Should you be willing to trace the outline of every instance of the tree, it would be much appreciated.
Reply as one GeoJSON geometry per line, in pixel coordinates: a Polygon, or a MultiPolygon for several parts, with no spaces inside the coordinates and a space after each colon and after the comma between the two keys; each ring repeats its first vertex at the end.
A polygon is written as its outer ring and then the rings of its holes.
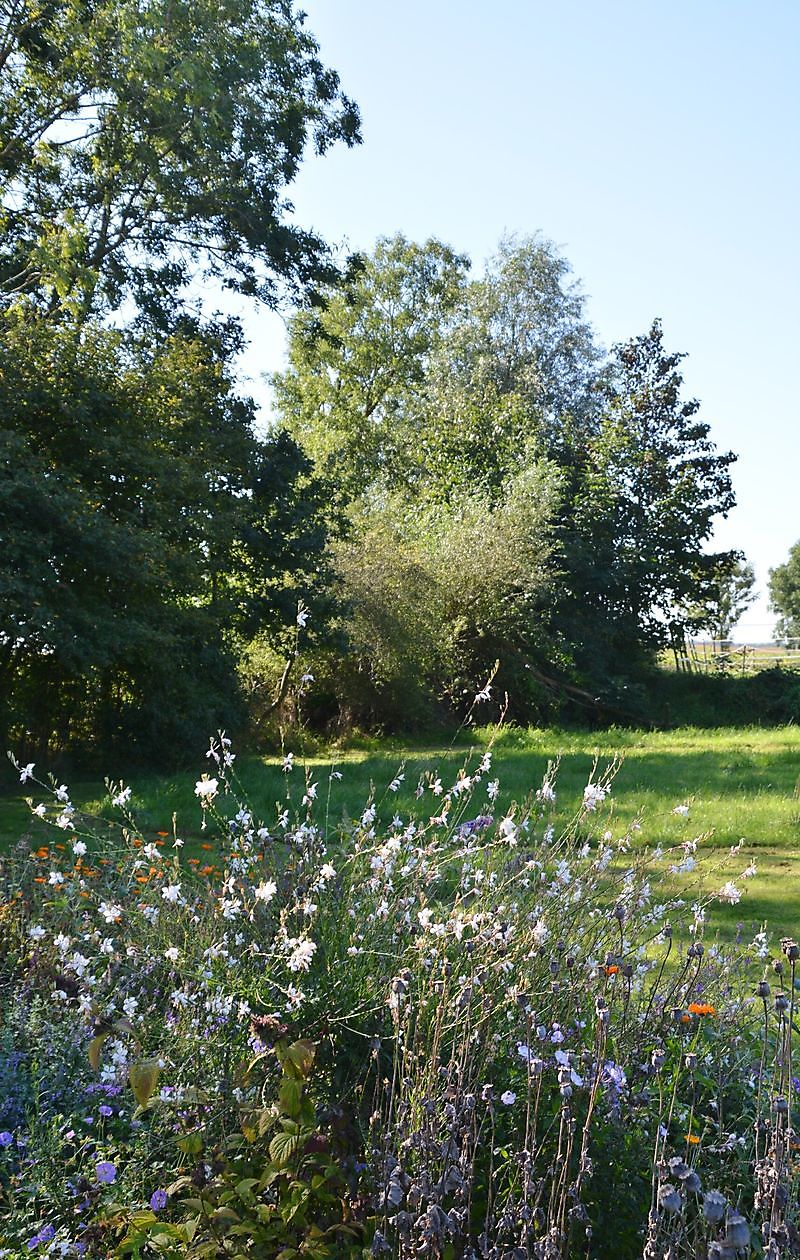
{"type": "Polygon", "coordinates": [[[786,562],[769,571],[770,608],[777,614],[775,630],[776,641],[791,642],[796,646],[800,636],[800,541],[791,548],[786,562]]]}
{"type": "Polygon", "coordinates": [[[404,489],[443,503],[480,487],[501,496],[504,482],[556,449],[569,415],[573,428],[596,425],[600,353],[583,316],[583,298],[569,279],[569,266],[550,243],[537,237],[504,241],[481,279],[467,281],[468,260],[434,239],[418,246],[400,236],[379,241],[374,252],[352,269],[344,288],[325,290],[323,308],[311,307],[294,316],[290,326],[289,369],[273,379],[278,416],[318,464],[336,477],[349,495],[404,489]]]}
{"type": "Polygon", "coordinates": [[[318,531],[314,493],[302,455],[287,438],[260,443],[253,433],[253,405],[236,393],[229,366],[238,346],[237,329],[201,330],[189,324],[171,336],[149,339],[114,330],[56,324],[28,312],[6,316],[0,340],[0,470],[0,684],[5,728],[40,752],[85,743],[153,750],[158,743],[171,755],[241,717],[236,672],[237,638],[251,633],[256,618],[269,618],[277,640],[284,625],[294,623],[297,597],[308,594],[326,537],[318,531]],[[280,475],[280,487],[267,482],[272,471],[280,475]]]}
{"type": "Polygon", "coordinates": [[[285,190],[294,178],[308,143],[321,153],[339,139],[350,145],[360,140],[358,109],[341,91],[338,76],[320,62],[318,47],[291,0],[98,0],[15,0],[1,7],[0,36],[0,299],[6,304],[25,293],[50,310],[85,317],[131,298],[148,314],[168,324],[190,280],[201,276],[274,304],[281,283],[296,291],[331,279],[336,272],[321,238],[291,222],[285,190]]]}
{"type": "Polygon", "coordinates": [[[705,603],[691,606],[688,611],[691,628],[696,631],[701,630],[709,632],[714,641],[726,646],[731,636],[733,628],[756,597],[755,587],[756,583],[755,573],[752,564],[739,557],[732,556],[721,565],[710,589],[705,603]]]}
{"type": "Polygon", "coordinates": [[[564,571],[556,620],[566,641],[572,644],[578,675],[597,696],[604,696],[630,713],[629,689],[648,667],[654,650],[669,642],[682,642],[689,620],[688,605],[704,604],[713,594],[721,569],[739,557],[734,553],[711,553],[704,550],[717,514],[725,515],[735,503],[729,469],[736,456],[716,451],[707,424],[697,419],[698,402],[682,399],[681,355],[665,351],[661,326],[656,320],[647,333],[615,348],[610,366],[605,407],[596,435],[573,439],[564,450],[565,505],[560,532],[564,571]]]}
{"type": "Polygon", "coordinates": [[[468,261],[434,238],[418,246],[400,235],[379,240],[372,255],[355,260],[343,285],[325,289],[322,302],[295,313],[289,327],[289,367],[272,380],[280,423],[300,442],[323,474],[336,483],[345,499],[352,499],[375,487],[392,489],[417,483],[425,457],[426,385],[431,358],[462,298],[468,261]]]}

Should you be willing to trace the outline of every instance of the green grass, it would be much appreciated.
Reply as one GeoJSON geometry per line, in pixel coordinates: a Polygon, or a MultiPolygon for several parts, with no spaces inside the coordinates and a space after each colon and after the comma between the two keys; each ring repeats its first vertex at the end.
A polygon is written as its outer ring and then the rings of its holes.
{"type": "MultiPolygon", "coordinates": [[[[645,732],[616,729],[590,733],[558,730],[504,730],[495,743],[492,776],[501,779],[499,810],[538,787],[549,760],[560,758],[556,822],[572,815],[596,758],[603,767],[616,756],[624,759],[613,789],[612,828],[616,836],[641,812],[642,842],[669,844],[711,832],[706,844],[726,848],[744,840],[742,856],[730,870],[733,876],[755,855],[760,875],[746,885],[746,896],[738,906],[719,910],[719,923],[727,932],[738,919],[749,925],[766,919],[777,933],[800,934],[800,727],[645,732]],[[689,818],[674,815],[672,808],[685,802],[691,805],[689,818]]],[[[413,793],[422,771],[437,767],[446,788],[470,753],[464,742],[448,751],[385,742],[377,747],[309,758],[304,767],[318,785],[318,817],[360,813],[373,788],[382,815],[408,814],[416,804],[413,793]],[[405,778],[397,794],[387,792],[387,786],[403,762],[405,778]],[[342,772],[342,781],[329,780],[332,764],[342,772]]],[[[141,825],[149,831],[171,830],[172,813],[190,851],[199,845],[201,812],[193,790],[196,777],[214,767],[202,760],[195,775],[130,774],[141,825]]],[[[298,753],[298,766],[289,777],[280,770],[280,759],[245,758],[236,763],[251,807],[268,823],[275,818],[276,803],[285,799],[288,778],[298,802],[304,769],[298,753]]],[[[53,831],[31,818],[24,800],[25,788],[0,797],[0,845],[8,846],[25,837],[38,842],[53,838],[53,831]]],[[[101,782],[69,780],[75,802],[93,812],[109,807],[101,782]]],[[[466,816],[487,808],[483,786],[466,816]]],[[[475,733],[473,766],[486,741],[475,733]]]]}

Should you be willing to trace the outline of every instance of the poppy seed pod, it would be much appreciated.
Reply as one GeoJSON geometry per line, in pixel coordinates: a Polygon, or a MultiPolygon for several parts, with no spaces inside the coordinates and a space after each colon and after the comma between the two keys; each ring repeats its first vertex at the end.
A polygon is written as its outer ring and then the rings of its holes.
{"type": "Polygon", "coordinates": [[[746,1248],[750,1246],[750,1232],[749,1227],[744,1217],[737,1213],[733,1213],[727,1218],[726,1227],[725,1243],[735,1248],[746,1248]]]}
{"type": "Polygon", "coordinates": [[[782,951],[790,962],[796,962],[800,957],[800,947],[797,942],[790,938],[786,938],[781,941],[782,951]]]}
{"type": "Polygon", "coordinates": [[[669,1160],[669,1168],[672,1176],[682,1179],[689,1175],[690,1169],[683,1159],[679,1157],[674,1157],[669,1160]]]}
{"type": "Polygon", "coordinates": [[[681,1212],[683,1205],[683,1201],[679,1193],[672,1184],[667,1182],[660,1187],[658,1193],[658,1203],[660,1208],[667,1212],[675,1214],[681,1212]]]}
{"type": "Polygon", "coordinates": [[[769,983],[765,980],[759,982],[757,989],[757,996],[762,999],[765,999],[769,997],[771,992],[769,983]]]}
{"type": "Polygon", "coordinates": [[[777,1115],[788,1115],[789,1107],[787,1100],[782,1097],[777,1097],[773,1103],[773,1108],[777,1115]]]}
{"type": "Polygon", "coordinates": [[[724,1195],[715,1190],[710,1190],[705,1194],[702,1207],[703,1214],[707,1222],[711,1224],[718,1224],[723,1218],[727,1205],[727,1201],[724,1195]]]}
{"type": "Polygon", "coordinates": [[[702,1185],[701,1180],[696,1171],[690,1170],[686,1176],[681,1178],[682,1187],[687,1193],[702,1194],[702,1185]]]}
{"type": "Polygon", "coordinates": [[[776,1011],[781,1012],[787,1011],[789,1007],[789,1002],[784,992],[780,992],[775,995],[775,1007],[776,1011]]]}
{"type": "Polygon", "coordinates": [[[684,1057],[684,1064],[687,1070],[691,1072],[695,1071],[697,1066],[698,1058],[696,1052],[688,1052],[684,1057]]]}

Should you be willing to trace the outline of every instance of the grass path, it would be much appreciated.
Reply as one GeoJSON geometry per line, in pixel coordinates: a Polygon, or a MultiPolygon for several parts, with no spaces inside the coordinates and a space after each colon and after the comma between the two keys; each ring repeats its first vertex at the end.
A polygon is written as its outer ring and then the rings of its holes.
{"type": "MultiPolygon", "coordinates": [[[[616,834],[639,814],[643,842],[669,844],[707,834],[703,843],[726,848],[743,840],[742,868],[755,856],[759,871],[740,905],[720,910],[720,925],[728,932],[738,920],[750,926],[766,919],[777,933],[800,935],[800,728],[724,728],[716,731],[689,729],[656,733],[613,729],[602,733],[555,730],[505,730],[495,742],[491,776],[500,779],[499,810],[538,787],[549,760],[560,758],[556,820],[571,816],[596,759],[602,767],[618,756],[623,761],[613,789],[612,827],[616,834]],[[688,818],[672,813],[674,807],[689,804],[688,818]]],[[[486,742],[487,732],[475,732],[472,759],[464,742],[449,751],[390,743],[302,760],[298,752],[291,776],[282,772],[279,759],[246,758],[236,764],[255,815],[270,823],[289,786],[299,803],[304,773],[317,785],[318,812],[337,820],[345,810],[359,814],[373,789],[382,815],[409,814],[415,805],[414,791],[421,773],[436,767],[446,789],[462,764],[474,766],[486,742]],[[396,794],[386,789],[400,769],[405,776],[396,794]],[[343,776],[340,780],[329,778],[333,767],[343,776]]],[[[135,802],[144,828],[170,831],[173,812],[188,848],[200,845],[200,810],[194,792],[195,779],[212,766],[203,760],[196,773],[169,776],[130,774],[135,802]]],[[[26,836],[39,843],[53,833],[29,815],[24,788],[0,797],[0,845],[7,846],[26,836]]],[[[105,791],[101,783],[70,781],[74,801],[92,811],[103,811],[105,791]]],[[[482,786],[467,817],[488,808],[482,786]]]]}

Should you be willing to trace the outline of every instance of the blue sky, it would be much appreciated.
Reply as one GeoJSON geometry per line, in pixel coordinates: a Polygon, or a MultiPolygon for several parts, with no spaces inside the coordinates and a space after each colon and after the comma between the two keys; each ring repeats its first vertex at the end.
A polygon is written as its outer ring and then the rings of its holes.
{"type": "MultiPolygon", "coordinates": [[[[718,446],[739,453],[734,475],[739,506],[715,533],[718,545],[740,547],[754,563],[763,593],[769,567],[782,562],[800,533],[797,481],[800,464],[800,429],[796,371],[800,282],[798,129],[800,68],[800,5],[793,0],[769,0],[761,5],[734,0],[637,1],[443,0],[305,0],[309,28],[362,111],[364,144],[307,160],[292,193],[298,219],[348,249],[369,249],[379,235],[401,231],[413,239],[438,236],[472,257],[477,270],[503,234],[541,232],[558,244],[588,294],[588,315],[605,345],[646,330],[655,315],[662,317],[667,347],[689,353],[683,367],[688,392],[698,398],[718,446]]],[[[252,346],[243,363],[258,398],[268,405],[268,390],[256,378],[282,364],[285,328],[277,317],[252,313],[245,319],[252,346]]],[[[771,621],[764,597],[744,617],[739,638],[769,638],[771,621]]]]}

